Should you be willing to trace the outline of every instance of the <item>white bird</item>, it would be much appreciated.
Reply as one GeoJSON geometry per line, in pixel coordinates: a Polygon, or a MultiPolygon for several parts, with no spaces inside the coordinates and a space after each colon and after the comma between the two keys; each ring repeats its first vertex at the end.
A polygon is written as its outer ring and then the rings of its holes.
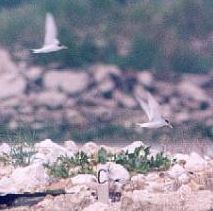
{"type": "Polygon", "coordinates": [[[148,103],[144,102],[140,97],[136,96],[136,98],[138,102],[139,103],[141,108],[145,111],[146,115],[148,116],[149,122],[145,123],[136,123],[136,125],[141,126],[139,127],[154,128],[159,128],[165,126],[169,126],[167,127],[173,128],[173,127],[170,122],[166,119],[163,118],[160,112],[159,104],[158,103],[150,93],[147,93],[148,97],[148,103]]]}
{"type": "Polygon", "coordinates": [[[53,15],[49,13],[46,14],[45,30],[45,34],[44,43],[42,47],[38,49],[32,49],[33,53],[48,53],[61,50],[63,49],[67,49],[67,47],[63,45],[61,45],[57,37],[58,35],[57,29],[53,15]]]}

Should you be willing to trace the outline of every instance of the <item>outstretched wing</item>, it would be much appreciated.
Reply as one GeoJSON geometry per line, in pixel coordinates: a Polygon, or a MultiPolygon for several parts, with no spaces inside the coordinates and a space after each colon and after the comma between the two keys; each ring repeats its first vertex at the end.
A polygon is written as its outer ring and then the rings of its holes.
{"type": "Polygon", "coordinates": [[[156,120],[158,120],[162,118],[160,111],[160,108],[158,103],[150,93],[147,93],[148,97],[148,104],[150,111],[150,115],[151,121],[156,120]]]}
{"type": "Polygon", "coordinates": [[[138,101],[138,102],[140,106],[145,112],[148,117],[149,121],[151,121],[151,115],[149,105],[145,102],[138,96],[135,96],[137,101],[138,101]]]}
{"type": "Polygon", "coordinates": [[[57,29],[53,15],[49,13],[47,13],[46,17],[45,30],[45,34],[44,45],[56,44],[60,43],[59,42],[57,38],[57,29]]]}

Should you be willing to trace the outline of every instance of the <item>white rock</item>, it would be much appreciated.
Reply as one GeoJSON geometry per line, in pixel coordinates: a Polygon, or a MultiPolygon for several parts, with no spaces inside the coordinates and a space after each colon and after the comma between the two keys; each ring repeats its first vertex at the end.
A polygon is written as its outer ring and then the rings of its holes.
{"type": "Polygon", "coordinates": [[[26,77],[30,80],[35,80],[41,77],[43,71],[40,67],[36,67],[34,66],[27,69],[27,70],[23,72],[26,77]]]}
{"type": "Polygon", "coordinates": [[[7,73],[17,72],[17,67],[14,62],[13,62],[9,53],[9,52],[6,51],[1,49],[0,52],[0,59],[1,57],[0,64],[0,72],[1,74],[6,72],[7,73]]]}
{"type": "Polygon", "coordinates": [[[186,184],[190,182],[190,178],[188,174],[186,173],[181,174],[178,178],[178,181],[182,184],[186,184]]]}
{"type": "Polygon", "coordinates": [[[83,72],[65,71],[61,72],[57,71],[51,71],[46,74],[44,78],[44,83],[47,88],[53,89],[57,89],[62,90],[70,94],[73,94],[78,93],[86,89],[89,83],[89,79],[88,74],[83,72]]]}
{"type": "Polygon", "coordinates": [[[176,164],[170,168],[167,172],[168,176],[173,179],[176,179],[181,176],[181,175],[186,173],[186,171],[181,165],[177,164],[176,164]]]}
{"type": "Polygon", "coordinates": [[[9,98],[14,96],[18,96],[23,94],[25,90],[26,84],[25,80],[17,74],[15,76],[14,74],[10,75],[10,73],[2,75],[1,74],[0,81],[0,90],[1,90],[0,94],[0,98],[9,98]]]}
{"type": "Polygon", "coordinates": [[[40,93],[37,93],[33,95],[36,103],[37,105],[41,105],[48,106],[52,108],[58,107],[59,106],[63,106],[66,100],[67,99],[65,94],[61,92],[55,90],[55,91],[53,90],[49,90],[51,91],[44,91],[40,93]]]}
{"type": "Polygon", "coordinates": [[[200,171],[204,170],[207,166],[207,161],[202,158],[198,153],[194,152],[192,152],[189,157],[189,160],[187,160],[185,167],[188,171],[200,171]]]}
{"type": "Polygon", "coordinates": [[[39,188],[39,186],[44,186],[48,184],[49,182],[49,177],[45,170],[44,166],[40,164],[35,164],[22,168],[20,167],[14,170],[11,176],[8,178],[5,177],[0,180],[0,192],[8,193],[13,192],[18,192],[16,193],[25,192],[32,192],[37,188],[39,188]]]}
{"type": "Polygon", "coordinates": [[[92,142],[89,142],[85,144],[80,148],[80,151],[82,151],[88,155],[95,154],[98,152],[99,148],[99,147],[96,143],[92,142]]]}
{"type": "Polygon", "coordinates": [[[133,97],[122,92],[117,90],[116,89],[113,93],[113,98],[120,106],[120,104],[126,108],[132,108],[136,107],[137,104],[134,98],[133,97]]]}
{"type": "Polygon", "coordinates": [[[97,88],[102,92],[107,92],[112,91],[115,85],[114,84],[111,79],[105,79],[104,81],[99,84],[97,88]]]}
{"type": "Polygon", "coordinates": [[[11,174],[14,169],[15,168],[11,165],[5,165],[2,163],[0,163],[0,170],[1,168],[0,173],[0,178],[2,178],[2,177],[11,175],[11,174]]]}
{"type": "Polygon", "coordinates": [[[11,149],[10,145],[9,145],[6,143],[2,143],[0,146],[0,155],[2,156],[4,154],[10,154],[11,149]]]}
{"type": "Polygon", "coordinates": [[[143,189],[145,187],[146,181],[145,176],[142,174],[138,174],[136,175],[131,177],[131,185],[132,185],[134,189],[143,189]]]}
{"type": "Polygon", "coordinates": [[[122,165],[111,162],[106,163],[108,164],[109,174],[109,179],[115,181],[116,181],[122,184],[126,184],[130,179],[130,175],[129,173],[122,165]]]}
{"type": "Polygon", "coordinates": [[[153,80],[153,76],[151,72],[149,71],[144,71],[142,72],[138,72],[137,75],[137,79],[139,82],[140,83],[144,85],[149,86],[152,84],[153,80]]]}
{"type": "Polygon", "coordinates": [[[206,94],[203,89],[202,89],[198,86],[195,84],[191,82],[189,81],[191,80],[185,80],[181,82],[178,85],[178,91],[184,96],[189,97],[196,100],[200,101],[204,101],[208,100],[208,96],[206,94]]]}
{"type": "Polygon", "coordinates": [[[99,202],[95,202],[97,203],[92,204],[87,207],[82,210],[84,211],[108,211],[109,209],[109,205],[99,202]]]}
{"type": "Polygon", "coordinates": [[[88,174],[80,174],[76,176],[71,178],[72,184],[75,185],[79,185],[88,184],[96,182],[96,177],[94,175],[88,174]]]}
{"type": "Polygon", "coordinates": [[[185,160],[187,162],[188,159],[189,161],[189,155],[187,154],[178,153],[173,156],[174,158],[175,159],[177,160],[175,161],[185,160]]]}
{"type": "Polygon", "coordinates": [[[136,141],[131,144],[126,146],[127,147],[122,148],[123,151],[126,152],[128,151],[129,154],[134,153],[135,149],[142,146],[145,146],[143,142],[141,141],[136,141]]]}
{"type": "Polygon", "coordinates": [[[148,183],[148,187],[147,185],[146,190],[149,192],[163,192],[164,190],[164,184],[160,182],[155,181],[151,181],[148,183]]]}
{"type": "Polygon", "coordinates": [[[159,177],[158,173],[154,172],[151,172],[145,176],[146,181],[150,182],[151,181],[155,181],[159,179],[159,177]]]}
{"type": "Polygon", "coordinates": [[[45,139],[44,141],[35,144],[35,150],[39,153],[37,153],[33,156],[32,157],[32,163],[36,162],[39,160],[41,161],[39,162],[47,163],[47,162],[51,164],[56,161],[56,160],[58,157],[63,155],[64,156],[72,157],[74,154],[73,152],[53,142],[49,139],[45,139]]]}
{"type": "Polygon", "coordinates": [[[64,147],[68,150],[74,152],[72,153],[77,153],[79,149],[78,148],[78,147],[74,141],[70,140],[64,142],[64,147]]]}
{"type": "Polygon", "coordinates": [[[136,175],[131,177],[131,182],[136,182],[145,181],[145,176],[142,174],[138,174],[136,175]]]}
{"type": "Polygon", "coordinates": [[[10,178],[6,176],[4,177],[0,180],[0,192],[1,194],[14,193],[18,193],[17,187],[15,186],[13,180],[10,179],[12,178],[10,178]]]}
{"type": "Polygon", "coordinates": [[[117,75],[121,75],[121,70],[116,67],[117,66],[111,65],[96,65],[92,67],[93,71],[92,70],[95,79],[98,83],[99,82],[103,80],[108,78],[110,74],[117,75]]]}

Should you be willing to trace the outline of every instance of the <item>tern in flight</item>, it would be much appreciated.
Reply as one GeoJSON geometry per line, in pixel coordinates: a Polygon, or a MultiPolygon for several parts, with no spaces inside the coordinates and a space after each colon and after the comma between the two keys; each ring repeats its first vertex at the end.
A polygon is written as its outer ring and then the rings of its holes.
{"type": "Polygon", "coordinates": [[[167,127],[173,128],[173,127],[170,122],[166,119],[163,118],[160,112],[159,104],[158,103],[150,93],[147,93],[148,99],[148,103],[144,102],[140,97],[136,96],[136,100],[137,100],[140,106],[145,112],[148,117],[149,121],[150,122],[144,123],[136,123],[137,126],[149,128],[159,128],[165,126],[169,126],[167,127]]]}
{"type": "Polygon", "coordinates": [[[58,51],[63,49],[67,49],[67,47],[63,45],[60,44],[60,42],[57,37],[58,35],[56,24],[54,18],[52,14],[48,13],[46,15],[45,30],[45,34],[44,43],[42,47],[38,49],[32,49],[33,53],[48,53],[58,51]]]}

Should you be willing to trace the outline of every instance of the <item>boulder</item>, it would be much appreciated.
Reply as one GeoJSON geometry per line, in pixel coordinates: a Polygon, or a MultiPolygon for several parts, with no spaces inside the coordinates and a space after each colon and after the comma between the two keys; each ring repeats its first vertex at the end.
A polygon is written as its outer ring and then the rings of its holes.
{"type": "Polygon", "coordinates": [[[180,165],[178,164],[176,164],[170,168],[167,172],[168,176],[173,179],[177,179],[184,174],[186,174],[186,170],[180,165]]]}
{"type": "Polygon", "coordinates": [[[89,84],[89,78],[87,73],[83,72],[65,71],[61,72],[57,71],[50,71],[52,72],[48,72],[44,77],[44,84],[47,88],[61,90],[69,94],[75,94],[80,92],[87,88],[87,87],[89,84]]]}
{"type": "Polygon", "coordinates": [[[104,80],[98,84],[98,85],[97,89],[102,93],[107,93],[113,91],[113,90],[115,86],[115,85],[111,79],[106,79],[104,80]]]}
{"type": "Polygon", "coordinates": [[[98,82],[98,83],[110,77],[110,75],[115,75],[120,76],[121,74],[121,70],[116,67],[117,66],[111,65],[95,65],[91,67],[92,71],[92,72],[96,82],[98,82]]]}
{"type": "Polygon", "coordinates": [[[41,164],[33,164],[31,165],[26,167],[22,167],[16,168],[13,172],[10,177],[5,177],[0,180],[0,192],[3,193],[9,193],[13,192],[14,193],[33,192],[38,189],[42,187],[42,188],[49,183],[50,179],[45,170],[44,166],[41,164]]]}
{"type": "Polygon", "coordinates": [[[146,180],[144,175],[142,174],[138,174],[136,175],[131,177],[131,185],[132,185],[134,189],[144,189],[144,188],[146,184],[146,180]]]}
{"type": "Polygon", "coordinates": [[[117,100],[117,104],[120,105],[125,108],[132,108],[136,107],[137,104],[134,98],[120,91],[116,90],[113,93],[113,98],[116,102],[117,100]]]}
{"type": "Polygon", "coordinates": [[[20,75],[11,73],[7,73],[3,75],[1,75],[0,80],[0,87],[1,91],[0,94],[0,98],[3,99],[12,97],[22,95],[24,93],[26,85],[26,83],[25,81],[20,75]]]}
{"type": "Polygon", "coordinates": [[[127,169],[125,169],[122,165],[111,162],[108,162],[107,165],[108,165],[109,175],[109,179],[116,182],[123,184],[126,184],[130,179],[130,175],[127,169]]]}
{"type": "Polygon", "coordinates": [[[195,172],[197,171],[201,171],[207,168],[207,166],[208,162],[204,159],[197,153],[195,152],[191,152],[189,158],[186,163],[185,168],[189,171],[195,172]]]}
{"type": "Polygon", "coordinates": [[[34,81],[43,76],[42,75],[43,70],[39,67],[36,67],[34,66],[29,68],[24,72],[23,72],[25,76],[28,80],[34,81]]]}
{"type": "Polygon", "coordinates": [[[143,85],[148,86],[152,85],[153,81],[153,76],[151,72],[149,71],[145,71],[141,72],[138,72],[137,75],[137,79],[139,83],[143,85]]]}
{"type": "Polygon", "coordinates": [[[45,91],[31,95],[31,100],[34,100],[34,103],[36,103],[36,105],[43,106],[47,106],[51,108],[56,108],[60,106],[63,106],[66,100],[67,99],[65,94],[61,92],[55,90],[51,90],[49,91],[45,91]]]}
{"type": "Polygon", "coordinates": [[[82,151],[88,155],[96,154],[98,152],[99,148],[99,147],[96,143],[92,142],[89,142],[85,144],[80,148],[80,151],[82,151]]]}
{"type": "Polygon", "coordinates": [[[94,175],[88,174],[80,174],[76,176],[71,178],[72,184],[75,185],[82,185],[86,184],[95,183],[96,181],[96,177],[94,175]]]}
{"type": "Polygon", "coordinates": [[[180,82],[177,87],[178,92],[183,96],[191,98],[198,101],[208,101],[208,97],[204,91],[200,87],[193,83],[189,80],[184,80],[180,82]]]}
{"type": "Polygon", "coordinates": [[[5,154],[9,155],[11,151],[11,149],[10,145],[9,145],[6,143],[2,143],[0,146],[0,156],[3,156],[5,154]]]}
{"type": "Polygon", "coordinates": [[[36,154],[32,156],[31,162],[34,163],[38,162],[41,163],[49,163],[51,164],[55,162],[59,156],[65,156],[72,157],[74,154],[74,152],[69,150],[64,147],[57,144],[53,142],[49,139],[45,139],[44,141],[35,144],[35,149],[37,152],[36,154]]]}
{"type": "Polygon", "coordinates": [[[79,148],[78,150],[78,147],[74,141],[70,140],[64,142],[64,147],[68,150],[73,152],[74,154],[78,152],[79,148]]]}

